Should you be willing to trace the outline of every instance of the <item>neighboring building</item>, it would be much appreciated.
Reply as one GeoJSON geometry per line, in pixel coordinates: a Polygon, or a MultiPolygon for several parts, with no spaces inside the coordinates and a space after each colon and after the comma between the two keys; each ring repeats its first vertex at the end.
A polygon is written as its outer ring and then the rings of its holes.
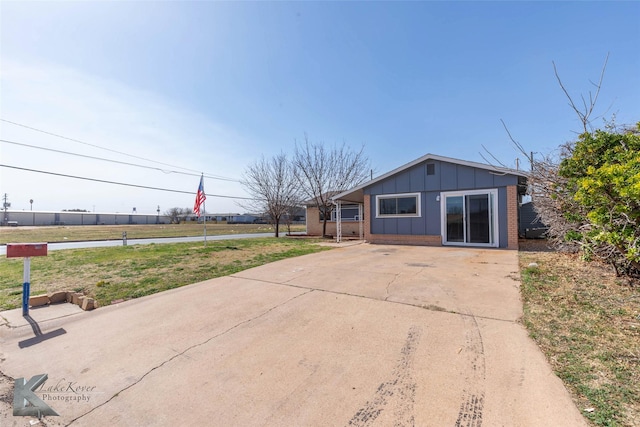
{"type": "Polygon", "coordinates": [[[205,212],[200,216],[195,215],[197,214],[191,213],[185,217],[184,221],[201,222],[205,221],[210,222],[224,222],[228,220],[228,218],[241,215],[238,213],[222,213],[224,214],[216,213],[209,213],[205,212]]]}
{"type": "MultiPolygon", "coordinates": [[[[206,216],[206,221],[211,222],[225,222],[229,224],[268,224],[272,222],[270,216],[266,213],[246,213],[242,214],[236,213],[227,213],[221,214],[211,213],[206,213],[199,217],[194,214],[189,215],[186,219],[186,221],[196,221],[203,222],[206,216]]],[[[293,210],[292,213],[291,223],[304,223],[304,208],[300,207],[293,210]]],[[[285,224],[288,218],[282,217],[280,223],[285,224]]]]}
{"type": "Polygon", "coordinates": [[[234,214],[227,216],[226,220],[228,224],[253,224],[261,221],[262,216],[258,214],[249,214],[247,213],[242,215],[238,214],[234,214]]]}
{"type": "MultiPolygon", "coordinates": [[[[494,247],[513,249],[518,249],[518,209],[521,198],[526,192],[527,175],[520,171],[429,154],[368,182],[332,197],[343,210],[354,211],[353,206],[361,206],[363,210],[362,226],[364,240],[373,243],[494,247]]],[[[336,216],[333,228],[338,240],[354,232],[345,226],[354,224],[336,216]]],[[[315,216],[308,209],[307,216],[308,232],[315,227],[315,216]]]]}
{"type": "Polygon", "coordinates": [[[19,226],[39,226],[62,225],[115,225],[138,224],[167,224],[171,222],[169,216],[157,214],[121,213],[107,213],[67,211],[22,211],[8,210],[3,224],[8,223],[19,226]]]}

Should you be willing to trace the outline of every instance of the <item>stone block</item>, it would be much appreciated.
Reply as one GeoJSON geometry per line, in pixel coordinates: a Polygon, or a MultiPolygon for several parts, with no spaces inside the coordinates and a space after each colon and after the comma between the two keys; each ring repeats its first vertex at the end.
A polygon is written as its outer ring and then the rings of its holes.
{"type": "Polygon", "coordinates": [[[48,295],[39,295],[35,296],[30,296],[29,299],[29,305],[32,307],[36,307],[43,306],[49,304],[49,299],[48,295]]]}
{"type": "Polygon", "coordinates": [[[84,298],[84,295],[81,293],[76,292],[72,294],[72,303],[77,305],[81,305],[81,298],[84,298]]]}
{"type": "Polygon", "coordinates": [[[73,303],[73,294],[75,293],[71,292],[67,292],[66,299],[67,302],[69,303],[73,303]]]}
{"type": "Polygon", "coordinates": [[[85,297],[84,297],[82,301],[82,303],[81,308],[86,311],[91,310],[93,310],[95,307],[95,302],[93,298],[85,297]]]}
{"type": "Polygon", "coordinates": [[[68,301],[67,300],[67,292],[65,291],[58,291],[48,296],[51,304],[59,303],[68,301]]]}

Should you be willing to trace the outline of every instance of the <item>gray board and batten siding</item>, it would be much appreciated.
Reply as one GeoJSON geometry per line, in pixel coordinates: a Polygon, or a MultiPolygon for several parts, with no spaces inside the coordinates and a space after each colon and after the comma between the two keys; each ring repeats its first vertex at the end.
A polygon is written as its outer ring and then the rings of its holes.
{"type": "MultiPolygon", "coordinates": [[[[507,230],[507,186],[518,186],[521,177],[517,175],[432,159],[428,159],[364,188],[364,194],[370,195],[371,229],[371,234],[426,235],[441,235],[441,207],[440,196],[441,192],[489,189],[498,189],[498,230],[507,230]],[[404,193],[420,193],[420,216],[403,218],[382,218],[376,217],[376,196],[388,194],[401,194],[404,193]],[[429,166],[431,175],[427,173],[428,164],[434,166],[429,166]]],[[[499,247],[507,247],[507,232],[499,232],[499,247]]]]}

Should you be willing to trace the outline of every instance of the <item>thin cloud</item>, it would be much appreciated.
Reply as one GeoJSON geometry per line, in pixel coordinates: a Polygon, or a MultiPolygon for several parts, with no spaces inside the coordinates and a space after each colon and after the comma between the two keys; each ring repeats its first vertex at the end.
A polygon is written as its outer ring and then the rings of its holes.
{"type": "MultiPolygon", "coordinates": [[[[50,64],[28,64],[5,59],[2,76],[2,118],[111,149],[166,163],[217,175],[237,178],[251,157],[236,148],[246,143],[238,133],[196,113],[177,107],[156,94],[130,88],[120,83],[87,75],[75,70],[50,64]]],[[[8,193],[15,209],[28,209],[31,198],[39,202],[33,205],[42,209],[85,208],[90,209],[97,205],[102,210],[126,211],[135,206],[138,211],[155,211],[157,205],[166,208],[191,204],[189,197],[160,195],[150,191],[125,190],[104,185],[98,185],[7,170],[0,170],[1,192],[8,193]]],[[[193,178],[132,168],[20,147],[0,144],[2,163],[87,176],[102,179],[117,179],[144,185],[188,189],[198,187],[193,178]]],[[[31,144],[120,160],[132,159],[92,147],[37,132],[2,122],[0,129],[1,138],[31,144]]],[[[239,184],[231,182],[212,181],[207,183],[216,193],[246,196],[239,184]]],[[[209,210],[234,211],[238,209],[232,201],[213,201],[209,205],[209,210]]]]}

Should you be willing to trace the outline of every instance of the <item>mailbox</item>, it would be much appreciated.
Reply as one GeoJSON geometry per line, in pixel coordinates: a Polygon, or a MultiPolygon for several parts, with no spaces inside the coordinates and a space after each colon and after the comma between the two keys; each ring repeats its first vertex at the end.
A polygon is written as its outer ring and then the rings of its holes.
{"type": "Polygon", "coordinates": [[[6,254],[7,258],[27,257],[42,256],[47,256],[47,243],[21,243],[19,244],[7,244],[6,250],[6,254]]]}
{"type": "Polygon", "coordinates": [[[24,260],[24,274],[22,302],[22,308],[23,316],[28,316],[29,310],[30,280],[30,265],[31,257],[38,256],[47,256],[47,243],[22,243],[20,244],[7,244],[6,253],[7,258],[13,258],[22,257],[24,260]]]}

